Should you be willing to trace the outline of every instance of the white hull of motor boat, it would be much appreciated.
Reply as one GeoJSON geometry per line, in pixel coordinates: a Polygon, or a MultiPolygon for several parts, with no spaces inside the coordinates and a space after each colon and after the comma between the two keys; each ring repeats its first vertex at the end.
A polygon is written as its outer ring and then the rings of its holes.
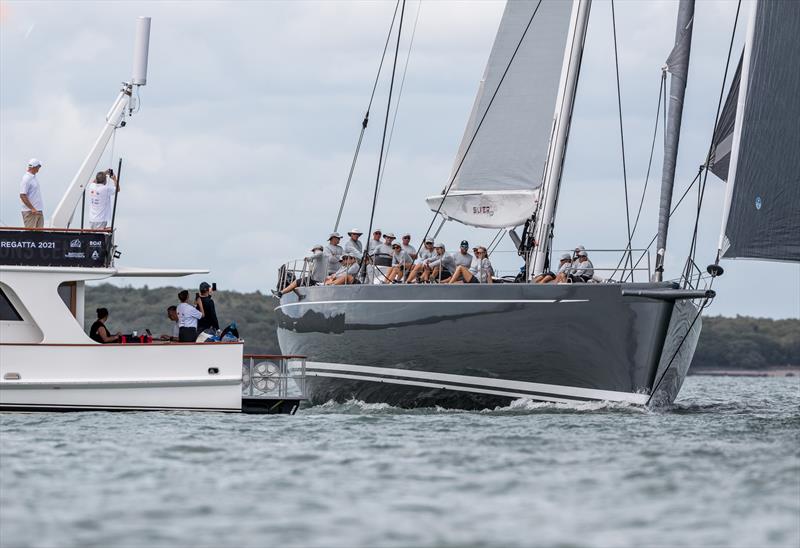
{"type": "Polygon", "coordinates": [[[105,410],[176,410],[241,411],[242,400],[241,389],[243,344],[239,343],[217,343],[213,344],[145,344],[141,345],[57,344],[0,344],[0,410],[51,410],[56,411],[100,409],[105,410]]]}

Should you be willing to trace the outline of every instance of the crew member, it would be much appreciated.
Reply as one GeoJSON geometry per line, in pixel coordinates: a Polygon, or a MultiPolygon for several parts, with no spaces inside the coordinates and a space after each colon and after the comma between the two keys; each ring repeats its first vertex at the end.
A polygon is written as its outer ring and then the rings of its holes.
{"type": "Polygon", "coordinates": [[[22,202],[21,214],[25,228],[43,228],[44,224],[43,219],[43,200],[37,175],[41,168],[41,164],[39,160],[33,158],[29,160],[26,173],[22,177],[20,188],[20,198],[22,202]]]}
{"type": "Polygon", "coordinates": [[[327,274],[330,275],[334,273],[338,270],[339,266],[344,250],[339,244],[341,240],[341,234],[334,232],[329,235],[328,243],[322,251],[327,259],[327,274]]]}
{"type": "Polygon", "coordinates": [[[113,201],[116,193],[120,191],[118,180],[111,169],[104,172],[98,172],[93,182],[89,183],[86,188],[86,192],[89,199],[89,226],[93,229],[104,229],[110,224],[113,208],[113,201]],[[114,182],[114,186],[108,185],[106,180],[109,178],[114,182]]]}
{"type": "Polygon", "coordinates": [[[362,232],[356,229],[352,229],[351,231],[346,234],[350,237],[344,246],[344,252],[356,252],[359,256],[363,254],[363,247],[362,243],[359,239],[362,234],[362,232]]]}
{"type": "Polygon", "coordinates": [[[361,257],[351,252],[345,252],[342,257],[341,262],[341,267],[333,274],[325,280],[325,285],[347,285],[359,283],[357,276],[360,268],[358,261],[361,257]]]}
{"type": "Polygon", "coordinates": [[[430,277],[435,280],[440,282],[445,280],[449,280],[456,268],[454,256],[446,253],[444,244],[440,242],[434,245],[434,257],[428,261],[429,270],[422,274],[422,278],[424,282],[429,281],[430,277]]]}
{"type": "Polygon", "coordinates": [[[431,273],[428,264],[430,259],[431,259],[436,255],[434,251],[434,242],[432,238],[426,238],[424,241],[423,247],[419,252],[413,264],[414,264],[406,279],[406,283],[415,283],[417,277],[422,274],[425,279],[424,273],[431,273]]]}
{"type": "Polygon", "coordinates": [[[203,317],[202,312],[188,303],[189,293],[186,289],[179,292],[178,297],[180,302],[176,309],[178,317],[179,333],[179,342],[195,342],[197,338],[197,330],[198,320],[203,317]]]}
{"type": "Polygon", "coordinates": [[[97,319],[90,327],[89,335],[91,339],[99,343],[104,344],[118,342],[122,335],[118,332],[111,336],[105,324],[108,319],[109,313],[107,308],[96,308],[97,319]]]}
{"type": "Polygon", "coordinates": [[[475,248],[475,260],[468,269],[462,265],[457,267],[453,275],[448,282],[449,284],[460,283],[474,283],[493,283],[493,277],[494,272],[485,247],[482,246],[475,248]]]}
{"type": "Polygon", "coordinates": [[[215,332],[220,329],[215,309],[215,304],[212,295],[212,287],[205,281],[199,285],[199,295],[196,296],[196,307],[203,313],[203,317],[198,320],[197,325],[198,332],[202,332],[210,328],[215,332]]]}
{"type": "Polygon", "coordinates": [[[413,260],[407,252],[402,249],[402,245],[395,241],[392,245],[393,250],[392,259],[392,266],[386,275],[386,277],[390,283],[393,282],[402,280],[405,272],[406,272],[413,266],[413,260]]]}
{"type": "Polygon", "coordinates": [[[308,274],[303,278],[296,279],[286,286],[282,291],[272,290],[272,294],[279,299],[284,295],[290,292],[294,291],[300,301],[306,297],[297,291],[297,287],[319,285],[323,284],[327,276],[327,262],[324,254],[322,245],[317,245],[311,248],[312,255],[305,258],[306,264],[309,266],[307,270],[308,274]]]}
{"type": "Polygon", "coordinates": [[[176,305],[172,305],[167,308],[167,316],[172,324],[171,334],[162,334],[160,337],[161,340],[166,341],[170,341],[177,342],[179,339],[179,327],[177,309],[176,305]]]}
{"type": "Polygon", "coordinates": [[[405,233],[401,239],[401,246],[404,252],[406,252],[411,258],[413,260],[417,258],[417,251],[415,247],[410,244],[411,239],[411,235],[409,233],[405,233]]]}
{"type": "Polygon", "coordinates": [[[372,239],[369,240],[367,248],[367,252],[370,257],[374,256],[375,249],[382,244],[381,239],[382,235],[382,231],[379,229],[374,230],[372,235],[372,239]]]}

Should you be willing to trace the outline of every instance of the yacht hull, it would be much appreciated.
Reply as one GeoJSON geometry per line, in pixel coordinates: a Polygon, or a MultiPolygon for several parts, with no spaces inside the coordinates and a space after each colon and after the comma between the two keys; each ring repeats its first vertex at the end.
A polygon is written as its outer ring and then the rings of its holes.
{"type": "Polygon", "coordinates": [[[242,343],[109,345],[87,344],[24,344],[2,343],[0,347],[0,410],[15,411],[145,410],[242,411],[241,381],[243,348],[242,343]]]}
{"type": "Polygon", "coordinates": [[[646,404],[659,378],[658,402],[673,402],[690,364],[699,331],[699,320],[690,327],[698,309],[690,302],[622,295],[622,289],[673,289],[672,284],[575,284],[567,285],[501,284],[485,285],[454,285],[313,287],[301,289],[302,301],[292,294],[284,296],[276,309],[281,352],[307,356],[307,388],[311,404],[356,399],[405,407],[439,406],[471,409],[503,405],[520,398],[557,402],[597,400],[646,404]]]}

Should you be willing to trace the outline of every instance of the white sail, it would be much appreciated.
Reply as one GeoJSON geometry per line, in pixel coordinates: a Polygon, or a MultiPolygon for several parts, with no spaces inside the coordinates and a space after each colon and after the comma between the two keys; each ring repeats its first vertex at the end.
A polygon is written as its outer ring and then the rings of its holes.
{"type": "Polygon", "coordinates": [[[798,62],[800,55],[800,1],[759,1],[754,3],[742,63],[729,165],[727,175],[726,201],[719,247],[723,258],[753,258],[773,260],[800,261],[800,100],[800,73],[798,62]]]}
{"type": "Polygon", "coordinates": [[[577,8],[578,2],[558,0],[524,0],[507,2],[495,40],[451,174],[452,186],[443,204],[441,194],[426,199],[430,208],[441,212],[445,217],[473,226],[492,228],[510,227],[522,224],[534,211],[548,155],[548,149],[554,128],[554,116],[573,9],[577,8]]]}

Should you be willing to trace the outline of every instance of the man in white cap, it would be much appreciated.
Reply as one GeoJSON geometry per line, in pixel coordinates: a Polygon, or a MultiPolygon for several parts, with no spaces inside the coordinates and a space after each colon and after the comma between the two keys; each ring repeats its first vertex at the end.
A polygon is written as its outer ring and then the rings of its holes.
{"type": "Polygon", "coordinates": [[[358,275],[360,268],[359,261],[362,255],[355,253],[345,252],[341,259],[341,265],[339,269],[325,280],[325,285],[344,285],[359,284],[358,275]]]}
{"type": "Polygon", "coordinates": [[[372,238],[368,241],[367,252],[370,257],[373,256],[376,248],[380,246],[382,242],[381,243],[382,232],[380,229],[376,229],[373,231],[372,238]]]}
{"type": "Polygon", "coordinates": [[[343,248],[339,244],[341,237],[340,233],[334,232],[329,235],[328,243],[323,250],[324,255],[327,259],[326,263],[327,267],[327,275],[333,274],[340,268],[340,261],[344,252],[343,248]]]}
{"type": "Polygon", "coordinates": [[[589,259],[586,250],[578,251],[578,263],[576,267],[574,263],[570,271],[568,279],[574,283],[585,283],[591,281],[594,275],[594,268],[592,263],[589,259]]]}
{"type": "Polygon", "coordinates": [[[393,233],[390,232],[383,235],[385,241],[376,247],[373,252],[373,263],[377,266],[392,266],[393,242],[396,239],[393,233]]]}
{"type": "Polygon", "coordinates": [[[36,176],[41,167],[41,162],[34,158],[29,160],[26,173],[23,175],[20,187],[20,198],[22,202],[22,208],[21,213],[25,228],[41,228],[44,226],[43,217],[43,202],[39,182],[36,176]]]}
{"type": "Polygon", "coordinates": [[[94,180],[86,186],[86,192],[90,202],[89,212],[89,224],[91,229],[104,229],[110,224],[113,210],[113,201],[114,197],[120,190],[118,180],[111,169],[103,172],[98,172],[94,180]],[[109,177],[115,184],[114,186],[106,184],[109,177]]]}
{"type": "Polygon", "coordinates": [[[323,284],[327,276],[327,259],[323,252],[323,246],[318,244],[311,248],[312,255],[305,257],[305,265],[304,269],[307,273],[305,277],[296,279],[285,287],[282,291],[272,290],[272,294],[279,299],[284,295],[290,292],[294,291],[300,301],[306,297],[297,291],[298,287],[304,286],[308,287],[323,284]]]}
{"type": "MultiPolygon", "coordinates": [[[[417,277],[421,274],[430,272],[428,265],[429,260],[435,255],[434,248],[434,242],[432,238],[426,238],[424,241],[423,246],[414,260],[413,266],[406,279],[406,283],[414,283],[417,277]]],[[[422,279],[425,279],[424,274],[422,279]]]]}
{"type": "Polygon", "coordinates": [[[344,245],[344,252],[355,252],[361,255],[363,251],[363,247],[362,243],[359,239],[362,234],[362,232],[356,229],[353,229],[347,233],[350,238],[344,245]]]}

